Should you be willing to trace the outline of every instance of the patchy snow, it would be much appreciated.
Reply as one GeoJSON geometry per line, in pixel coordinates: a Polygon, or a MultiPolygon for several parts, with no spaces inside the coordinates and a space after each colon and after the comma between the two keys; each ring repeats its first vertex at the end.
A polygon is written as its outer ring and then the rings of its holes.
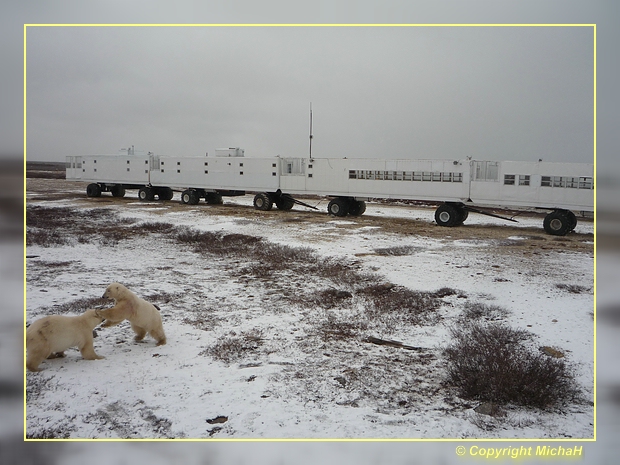
{"type": "Polygon", "coordinates": [[[137,220],[132,227],[159,221],[196,230],[259,237],[270,243],[308,249],[315,257],[344,260],[356,273],[418,292],[433,292],[446,287],[461,293],[442,298],[433,323],[405,325],[390,321],[360,330],[355,338],[329,339],[318,333],[330,318],[354,323],[359,314],[359,301],[327,310],[298,302],[289,289],[317,293],[327,288],[349,290],[351,285],[324,276],[276,274],[261,279],[242,270],[251,265],[238,251],[230,256],[202,254],[162,233],[131,236],[116,242],[86,241],[48,247],[34,245],[27,247],[26,319],[28,323],[75,301],[100,297],[109,282],[120,281],[141,297],[152,296],[161,308],[168,344],[158,347],[150,337],[135,343],[128,321],[111,328],[96,329],[95,350],[104,360],[85,361],[76,349],[67,350],[66,357],[42,362],[42,372],[28,374],[26,432],[31,437],[110,438],[547,438],[593,438],[593,388],[593,223],[580,221],[575,233],[560,242],[542,232],[540,217],[523,217],[517,226],[471,212],[461,231],[437,227],[441,234],[396,230],[384,226],[396,220],[420,222],[432,228],[432,208],[369,204],[364,217],[343,220],[328,217],[322,204],[320,214],[297,207],[291,212],[254,212],[251,196],[228,198],[223,206],[184,206],[175,201],[139,203],[128,198],[45,197],[29,183],[27,205],[81,209],[107,208],[122,218],[137,220]],[[507,310],[506,324],[535,333],[535,345],[559,348],[574,367],[587,401],[549,412],[511,407],[503,418],[483,418],[473,410],[477,403],[458,400],[441,387],[444,371],[440,350],[449,343],[449,328],[455,325],[466,301],[499,306],[507,310]],[[237,357],[226,361],[213,355],[218,343],[243,339],[255,344],[237,357]],[[420,348],[415,351],[368,343],[360,335],[399,341],[420,348]],[[498,233],[477,237],[478,226],[498,233]],[[475,225],[468,237],[462,236],[468,225],[475,225]]]}

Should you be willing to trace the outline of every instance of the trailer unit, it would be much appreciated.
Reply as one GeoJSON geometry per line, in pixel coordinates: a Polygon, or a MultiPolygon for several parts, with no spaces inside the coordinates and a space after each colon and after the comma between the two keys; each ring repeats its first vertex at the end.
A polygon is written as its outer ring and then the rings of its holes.
{"type": "Polygon", "coordinates": [[[297,203],[304,205],[293,196],[308,194],[331,197],[328,212],[336,216],[362,215],[368,198],[403,199],[440,203],[435,213],[435,221],[442,226],[458,226],[464,222],[469,211],[485,212],[479,208],[540,209],[549,211],[542,225],[549,234],[564,235],[573,230],[577,223],[576,213],[594,212],[594,171],[593,164],[507,161],[461,160],[407,160],[332,158],[296,158],[290,157],[248,158],[240,148],[216,149],[216,157],[158,156],[150,152],[145,154],[135,153],[133,147],[118,155],[67,156],[66,180],[89,182],[86,195],[97,198],[103,191],[119,197],[125,196],[125,189],[137,189],[140,200],[171,200],[175,191],[181,192],[181,203],[196,204],[203,198],[209,203],[222,203],[222,196],[243,195],[247,192],[255,193],[254,206],[260,210],[270,210],[275,204],[278,209],[289,210],[297,203]]]}

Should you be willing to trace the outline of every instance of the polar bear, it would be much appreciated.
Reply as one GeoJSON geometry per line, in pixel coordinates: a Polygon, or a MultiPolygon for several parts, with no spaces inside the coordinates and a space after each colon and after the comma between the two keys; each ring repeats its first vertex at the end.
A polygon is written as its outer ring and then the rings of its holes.
{"type": "Polygon", "coordinates": [[[157,307],[141,298],[137,296],[123,285],[115,282],[109,285],[102,297],[115,300],[115,306],[109,309],[97,310],[98,315],[102,317],[106,320],[101,327],[107,327],[116,325],[126,319],[130,321],[133,331],[136,333],[135,340],[140,342],[148,332],[157,342],[158,346],[166,343],[166,337],[164,333],[161,317],[157,307]]]}
{"type": "Polygon", "coordinates": [[[34,372],[41,371],[38,367],[44,359],[49,358],[63,357],[66,349],[77,346],[81,353],[83,358],[88,360],[103,359],[104,357],[97,355],[94,350],[93,341],[93,329],[103,321],[103,317],[99,316],[94,309],[88,309],[83,314],[76,316],[52,315],[37,320],[30,325],[26,332],[27,357],[26,362],[27,369],[34,372]]]}

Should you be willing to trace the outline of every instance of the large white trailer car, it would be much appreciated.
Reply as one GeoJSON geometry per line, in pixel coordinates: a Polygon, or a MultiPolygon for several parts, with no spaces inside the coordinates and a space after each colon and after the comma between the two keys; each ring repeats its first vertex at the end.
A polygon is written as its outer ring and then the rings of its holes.
{"type": "Polygon", "coordinates": [[[86,195],[96,198],[106,191],[117,197],[125,196],[125,189],[137,189],[140,200],[171,200],[175,191],[181,192],[181,203],[196,204],[203,198],[209,203],[221,203],[223,196],[243,195],[247,192],[255,193],[254,206],[260,210],[270,210],[274,204],[281,210],[290,210],[296,203],[304,205],[293,196],[309,194],[331,197],[327,211],[335,216],[360,215],[365,212],[365,200],[372,198],[407,199],[440,203],[435,213],[435,221],[442,226],[458,226],[466,220],[469,211],[485,212],[479,208],[540,209],[548,211],[543,223],[544,229],[552,235],[564,235],[573,230],[577,223],[577,217],[594,211],[594,164],[535,162],[463,160],[404,160],[337,158],[248,158],[240,148],[216,149],[216,156],[193,157],[161,156],[150,153],[137,153],[131,148],[118,155],[67,156],[66,180],[89,182],[86,195]]]}

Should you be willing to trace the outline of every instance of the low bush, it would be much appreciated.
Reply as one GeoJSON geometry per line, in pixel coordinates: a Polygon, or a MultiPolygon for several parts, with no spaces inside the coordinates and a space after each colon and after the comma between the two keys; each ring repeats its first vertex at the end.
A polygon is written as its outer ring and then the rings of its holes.
{"type": "Polygon", "coordinates": [[[478,302],[466,302],[463,307],[463,311],[460,319],[467,321],[483,320],[490,321],[497,321],[506,318],[510,312],[506,309],[497,305],[491,305],[478,302]]]}
{"type": "Polygon", "coordinates": [[[526,342],[534,336],[526,331],[515,330],[501,324],[493,323],[470,322],[461,327],[451,329],[453,343],[443,351],[447,361],[447,384],[458,390],[459,396],[465,399],[494,402],[500,404],[512,404],[543,409],[574,400],[580,395],[580,389],[575,380],[572,370],[564,359],[551,358],[528,347],[526,342]]]}

